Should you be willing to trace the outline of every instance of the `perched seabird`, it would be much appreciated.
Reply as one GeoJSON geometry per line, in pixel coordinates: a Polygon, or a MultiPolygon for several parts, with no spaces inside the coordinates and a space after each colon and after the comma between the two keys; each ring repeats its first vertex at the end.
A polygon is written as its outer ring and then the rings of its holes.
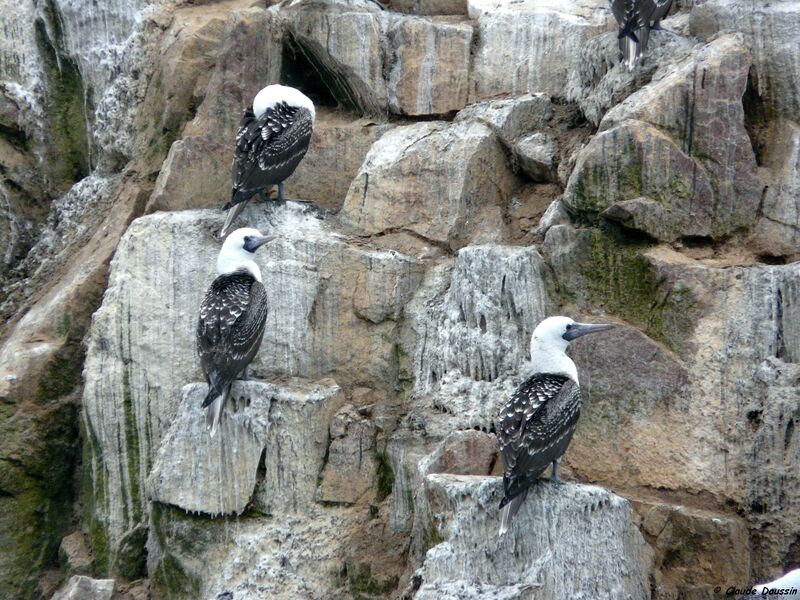
{"type": "Polygon", "coordinates": [[[242,228],[234,231],[225,240],[217,259],[217,276],[208,290],[200,306],[196,336],[198,353],[209,387],[207,395],[202,405],[206,410],[206,422],[212,437],[216,431],[233,382],[244,371],[255,356],[261,344],[267,315],[266,293],[262,282],[260,269],[254,260],[254,254],[259,247],[272,240],[275,236],[264,236],[256,229],[242,228]]]}
{"type": "Polygon", "coordinates": [[[641,54],[646,51],[651,27],[651,21],[656,11],[657,3],[661,4],[664,0],[610,0],[612,11],[620,28],[618,36],[621,51],[629,71],[632,71],[641,54]]]}
{"type": "Polygon", "coordinates": [[[224,237],[232,224],[252,196],[264,193],[266,189],[278,185],[278,200],[284,202],[283,181],[292,174],[303,158],[309,146],[315,117],[315,109],[312,101],[296,88],[279,85],[270,85],[261,90],[254,98],[252,110],[245,110],[236,135],[232,174],[232,193],[230,202],[223,207],[229,211],[220,235],[224,237]]]}
{"type": "Polygon", "coordinates": [[[576,365],[565,353],[570,341],[587,334],[610,329],[612,325],[578,323],[565,316],[555,316],[542,320],[534,330],[530,344],[531,358],[535,371],[513,394],[500,412],[497,429],[504,470],[504,496],[500,504],[503,511],[500,535],[504,534],[526,496],[528,489],[548,466],[552,464],[551,480],[557,480],[557,462],[569,445],[580,414],[581,400],[576,365]]]}

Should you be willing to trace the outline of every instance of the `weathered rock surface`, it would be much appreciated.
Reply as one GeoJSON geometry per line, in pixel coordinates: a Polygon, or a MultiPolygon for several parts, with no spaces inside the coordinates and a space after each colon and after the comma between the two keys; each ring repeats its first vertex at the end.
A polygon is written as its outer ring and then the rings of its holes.
{"type": "Polygon", "coordinates": [[[525,136],[517,141],[513,148],[514,155],[521,170],[535,182],[557,182],[556,168],[557,150],[555,141],[551,136],[541,133],[534,133],[525,136]]]}
{"type": "Polygon", "coordinates": [[[464,245],[481,223],[480,215],[501,203],[514,187],[515,179],[507,167],[505,155],[488,127],[474,122],[451,123],[431,122],[395,128],[373,145],[351,186],[339,217],[346,230],[362,235],[372,235],[395,230],[409,231],[430,241],[456,249],[464,245]]]}
{"type": "MultiPolygon", "coordinates": [[[[352,180],[358,172],[369,150],[378,139],[392,128],[392,124],[375,122],[365,118],[355,120],[345,113],[319,108],[317,114],[309,150],[293,175],[284,182],[286,197],[314,202],[318,206],[333,211],[338,211],[343,204],[352,180]]],[[[230,193],[230,183],[226,192],[230,193]]]]}
{"type": "Polygon", "coordinates": [[[800,279],[798,265],[709,266],[663,249],[643,251],[610,244],[593,232],[571,233],[562,225],[549,229],[545,246],[556,273],[571,274],[557,280],[562,292],[579,306],[598,305],[644,328],[653,337],[668,343],[675,355],[638,336],[614,344],[614,334],[585,341],[592,351],[576,356],[587,394],[587,407],[566,458],[578,477],[631,489],[668,489],[708,495],[719,507],[732,504],[745,511],[752,532],[753,572],[768,577],[775,571],[767,566],[785,561],[794,542],[786,519],[795,520],[790,498],[800,482],[787,468],[796,459],[795,426],[798,393],[792,388],[800,345],[795,312],[800,279]],[[666,384],[655,391],[649,385],[655,379],[666,384]],[[643,363],[631,370],[631,362],[645,359],[643,363]],[[768,521],[775,527],[755,525],[768,521]]]}
{"type": "Polygon", "coordinates": [[[388,3],[392,10],[408,13],[422,15],[467,15],[467,0],[392,0],[388,3]]]}
{"type": "MultiPolygon", "coordinates": [[[[159,213],[137,220],[129,229],[116,254],[103,306],[95,315],[89,343],[84,376],[84,422],[91,445],[87,467],[94,477],[97,529],[107,535],[112,553],[126,531],[145,520],[148,504],[143,490],[158,448],[178,412],[180,391],[185,382],[203,380],[193,346],[196,311],[206,287],[196,282],[213,280],[218,244],[216,234],[224,217],[219,211],[188,211],[177,213],[159,213]]],[[[290,376],[318,379],[336,371],[342,384],[366,383],[377,389],[394,389],[398,371],[392,349],[396,341],[397,318],[421,279],[421,264],[405,256],[349,243],[312,212],[291,203],[268,214],[262,205],[247,207],[243,217],[249,224],[282,237],[257,255],[267,289],[270,311],[261,351],[251,367],[251,374],[259,378],[290,376]]],[[[273,407],[273,417],[293,422],[308,420],[309,416],[273,407]]],[[[291,469],[282,463],[283,474],[291,481],[291,469]]],[[[267,488],[261,502],[272,504],[267,488]]],[[[282,444],[278,426],[276,444],[282,444]]],[[[320,427],[327,436],[327,421],[320,427]]]]}
{"type": "Polygon", "coordinates": [[[494,0],[468,0],[468,12],[476,25],[477,47],[474,56],[472,78],[473,99],[481,99],[508,93],[542,92],[550,96],[563,96],[571,59],[586,41],[599,34],[614,27],[610,11],[603,5],[582,0],[558,1],[527,0],[511,3],[494,0]]]}
{"type": "Polygon", "coordinates": [[[495,436],[481,431],[471,430],[457,430],[448,435],[433,452],[421,461],[419,467],[422,475],[441,473],[460,475],[489,475],[499,468],[498,442],[495,436]]]}
{"type": "Polygon", "coordinates": [[[473,26],[467,21],[452,21],[409,18],[395,20],[387,31],[388,45],[388,54],[391,58],[391,69],[388,76],[388,97],[390,109],[394,113],[409,115],[439,115],[459,110],[467,104],[469,91],[470,55],[473,39],[473,26]]]}
{"type": "Polygon", "coordinates": [[[204,384],[191,384],[183,388],[181,407],[159,448],[148,481],[148,495],[152,500],[178,507],[188,512],[200,512],[211,515],[241,514],[254,497],[258,467],[264,467],[265,484],[257,499],[270,512],[275,511],[277,498],[281,509],[307,504],[313,491],[327,445],[327,423],[333,411],[342,401],[341,390],[331,381],[324,381],[317,385],[294,383],[284,386],[252,381],[235,383],[224,419],[216,436],[212,439],[205,427],[205,411],[201,406],[208,387],[204,384]]]}
{"type": "Polygon", "coordinates": [[[347,405],[336,414],[330,424],[330,443],[324,468],[316,495],[316,500],[320,502],[354,504],[372,488],[377,469],[376,426],[372,421],[361,416],[352,405],[347,405]]]}
{"type": "Polygon", "coordinates": [[[694,3],[690,16],[690,34],[704,40],[711,40],[720,32],[734,31],[741,32],[752,55],[754,73],[755,77],[753,83],[760,97],[780,115],[794,119],[800,111],[800,74],[797,68],[796,58],[800,52],[800,38],[796,35],[800,24],[800,7],[796,1],[760,3],[755,11],[753,4],[745,0],[715,0],[694,3]]]}
{"type": "Polygon", "coordinates": [[[630,499],[634,512],[634,518],[646,540],[654,550],[656,571],[654,581],[656,598],[665,598],[705,596],[722,581],[734,583],[744,581],[743,574],[749,571],[750,559],[748,532],[745,521],[737,516],[642,498],[630,499]]]}
{"type": "Polygon", "coordinates": [[[350,109],[354,109],[370,114],[381,114],[386,112],[388,101],[387,86],[383,71],[385,58],[384,33],[388,17],[377,6],[365,0],[345,1],[337,0],[333,2],[306,2],[300,3],[286,11],[287,26],[293,40],[321,69],[327,79],[326,85],[339,103],[350,109]]]}
{"type": "MultiPolygon", "coordinates": [[[[279,81],[282,52],[282,34],[279,20],[268,12],[255,8],[232,10],[228,15],[221,35],[222,45],[217,51],[217,57],[195,117],[183,129],[182,138],[174,142],[161,170],[147,210],[176,210],[222,206],[230,198],[232,145],[243,109],[251,106],[253,98],[266,82],[279,81]]],[[[197,82],[202,86],[203,78],[197,82]]]]}
{"type": "Polygon", "coordinates": [[[676,63],[685,59],[691,52],[693,43],[681,35],[675,35],[675,19],[668,19],[662,23],[665,31],[651,31],[648,51],[641,57],[633,71],[629,71],[620,57],[619,42],[616,31],[607,32],[587,40],[573,57],[564,94],[568,101],[577,102],[584,116],[594,125],[599,124],[605,113],[639,88],[653,80],[658,80],[673,69],[676,63]]]}
{"type": "Polygon", "coordinates": [[[113,579],[93,579],[88,577],[75,575],[71,578],[64,588],[60,590],[53,596],[53,600],[111,600],[115,590],[115,583],[113,579]]]}
{"type": "Polygon", "coordinates": [[[755,157],[745,127],[741,98],[746,86],[749,56],[739,36],[724,36],[700,50],[661,79],[646,86],[609,111],[600,124],[600,132],[580,154],[564,195],[565,206],[578,213],[593,215],[602,212],[605,217],[664,241],[671,241],[683,236],[722,237],[754,223],[763,188],[756,177],[755,157]]]}
{"type": "Polygon", "coordinates": [[[528,358],[530,336],[534,327],[545,315],[546,297],[544,263],[536,248],[486,245],[468,247],[459,251],[452,266],[442,265],[429,273],[426,283],[406,309],[414,336],[414,346],[407,351],[413,358],[414,394],[429,400],[437,410],[449,416],[444,435],[456,427],[490,427],[497,413],[498,403],[504,401],[513,390],[520,369],[528,358]]]}
{"type": "Polygon", "coordinates": [[[482,122],[489,126],[501,142],[510,149],[519,138],[528,133],[544,128],[553,114],[553,107],[549,97],[541,93],[525,94],[500,100],[490,100],[473,103],[457,114],[455,121],[467,121],[472,120],[482,122]]]}
{"type": "Polygon", "coordinates": [[[425,480],[425,506],[415,520],[415,536],[426,536],[432,546],[427,552],[422,566],[414,576],[421,583],[414,599],[525,598],[533,592],[543,598],[574,597],[578,598],[605,597],[643,599],[650,597],[649,579],[652,562],[652,552],[633,523],[631,508],[627,501],[601,488],[571,484],[553,485],[542,483],[533,487],[513,522],[510,531],[502,538],[496,535],[500,520],[501,479],[448,475],[429,475],[425,480]]]}
{"type": "Polygon", "coordinates": [[[775,127],[775,138],[766,151],[763,164],[768,167],[771,173],[771,180],[767,188],[761,207],[761,216],[755,228],[754,235],[755,244],[761,253],[773,256],[791,256],[800,253],[800,125],[790,121],[780,121],[775,127]]]}
{"type": "Polygon", "coordinates": [[[92,560],[85,536],[82,531],[75,531],[62,539],[59,549],[59,555],[62,561],[66,566],[67,572],[80,575],[89,575],[92,565],[92,560]]]}

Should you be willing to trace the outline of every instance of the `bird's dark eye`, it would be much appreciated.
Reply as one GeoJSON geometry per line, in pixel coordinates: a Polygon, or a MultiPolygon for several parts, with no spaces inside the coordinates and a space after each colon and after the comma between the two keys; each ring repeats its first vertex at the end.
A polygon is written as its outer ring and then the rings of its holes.
{"type": "Polygon", "coordinates": [[[245,236],[244,239],[244,245],[246,246],[250,244],[251,240],[251,236],[245,236]]]}
{"type": "Polygon", "coordinates": [[[568,331],[571,330],[573,325],[572,324],[568,324],[566,327],[567,332],[568,331]]]}

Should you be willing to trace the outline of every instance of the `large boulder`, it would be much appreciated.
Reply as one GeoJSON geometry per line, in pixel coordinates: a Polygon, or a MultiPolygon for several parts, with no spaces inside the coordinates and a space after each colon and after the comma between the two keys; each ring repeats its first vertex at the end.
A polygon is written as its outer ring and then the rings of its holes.
{"type": "Polygon", "coordinates": [[[409,115],[440,115],[459,110],[468,103],[471,49],[473,41],[473,26],[469,21],[439,20],[408,18],[395,20],[387,31],[389,56],[393,57],[388,76],[389,105],[393,113],[409,115]]]}
{"type": "Polygon", "coordinates": [[[740,36],[727,35],[700,49],[665,76],[633,94],[606,114],[600,125],[600,132],[580,154],[564,195],[566,207],[578,213],[604,216],[660,240],[671,241],[684,236],[721,238],[754,223],[761,198],[762,186],[757,178],[755,156],[745,127],[742,97],[746,87],[750,58],[740,36]]]}
{"type": "Polygon", "coordinates": [[[516,182],[506,163],[506,156],[489,128],[479,123],[471,122],[444,123],[428,122],[393,129],[374,144],[352,184],[339,217],[346,230],[362,235],[373,235],[395,230],[405,230],[432,242],[455,249],[464,245],[480,226],[485,230],[485,220],[480,217],[497,208],[510,194],[516,182]]]}
{"type": "Polygon", "coordinates": [[[161,443],[148,479],[148,495],[152,500],[178,507],[188,512],[200,512],[211,515],[241,514],[252,500],[256,489],[258,468],[265,468],[257,500],[269,512],[306,505],[311,499],[327,448],[327,422],[344,397],[340,389],[330,380],[316,384],[294,381],[287,385],[277,385],[253,381],[235,383],[217,435],[212,438],[206,430],[205,411],[201,406],[207,391],[206,384],[191,384],[184,387],[179,412],[161,443]]]}
{"type": "Polygon", "coordinates": [[[505,536],[497,537],[501,512],[497,507],[502,494],[501,478],[429,474],[424,483],[425,506],[415,517],[415,535],[426,539],[430,548],[421,567],[414,575],[419,590],[414,594],[415,600],[501,598],[510,600],[528,597],[533,589],[543,598],[575,597],[649,599],[652,553],[634,524],[630,503],[602,488],[570,484],[553,485],[545,482],[533,486],[505,536]]]}

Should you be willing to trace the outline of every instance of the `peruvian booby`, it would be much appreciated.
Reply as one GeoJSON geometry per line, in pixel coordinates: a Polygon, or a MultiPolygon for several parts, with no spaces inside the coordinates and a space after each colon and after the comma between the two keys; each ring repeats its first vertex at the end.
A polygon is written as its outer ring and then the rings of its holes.
{"type": "Polygon", "coordinates": [[[281,85],[270,85],[261,90],[254,98],[252,110],[248,109],[244,112],[236,137],[232,170],[232,192],[230,202],[223,207],[229,211],[219,237],[224,237],[234,221],[252,196],[263,193],[273,185],[278,185],[278,200],[284,202],[283,181],[293,173],[303,158],[309,146],[315,117],[314,103],[298,89],[281,85]]]}
{"type": "Polygon", "coordinates": [[[647,48],[652,21],[658,4],[663,4],[666,0],[610,0],[611,8],[616,20],[620,27],[618,37],[621,50],[629,71],[632,71],[641,54],[645,52],[647,48]]]}
{"type": "Polygon", "coordinates": [[[528,489],[548,466],[552,464],[552,480],[557,480],[557,461],[565,452],[573,434],[580,414],[581,399],[576,365],[565,353],[570,341],[584,335],[609,329],[612,325],[578,323],[565,316],[555,316],[542,320],[534,330],[530,344],[531,359],[535,370],[517,389],[500,411],[497,430],[504,469],[504,496],[499,506],[503,510],[500,536],[506,532],[513,517],[526,497],[528,489]]]}
{"type": "Polygon", "coordinates": [[[241,228],[231,233],[224,242],[217,260],[217,276],[208,290],[200,306],[196,335],[198,352],[209,389],[202,405],[206,410],[206,422],[212,438],[216,431],[233,382],[247,367],[259,350],[264,332],[267,313],[266,292],[262,282],[260,269],[254,260],[254,254],[258,248],[272,240],[275,236],[263,236],[257,229],[241,228]]]}

